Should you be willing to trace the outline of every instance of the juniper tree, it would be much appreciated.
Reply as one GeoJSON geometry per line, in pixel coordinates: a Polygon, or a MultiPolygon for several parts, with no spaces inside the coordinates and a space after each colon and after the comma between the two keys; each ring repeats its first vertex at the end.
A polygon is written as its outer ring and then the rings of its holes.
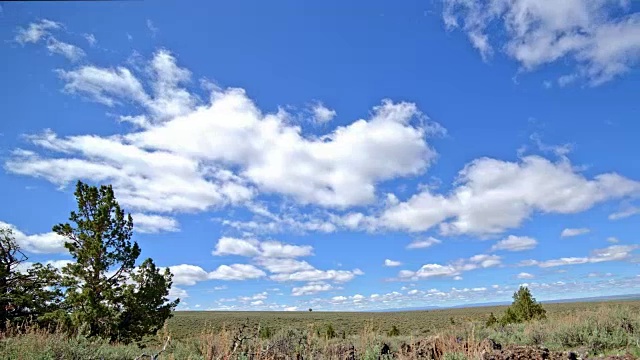
{"type": "Polygon", "coordinates": [[[38,323],[40,325],[46,325],[60,308],[62,292],[59,288],[59,273],[53,266],[27,262],[28,258],[21,250],[10,228],[0,228],[0,331],[5,331],[8,324],[38,323]]]}
{"type": "Polygon", "coordinates": [[[134,224],[130,214],[125,215],[115,198],[112,186],[104,185],[97,187],[88,185],[78,181],[76,188],[77,211],[72,211],[69,219],[73,224],[65,223],[54,226],[52,231],[67,238],[66,247],[74,261],[63,268],[63,284],[66,288],[65,304],[69,307],[71,320],[78,331],[90,337],[99,336],[115,341],[127,342],[138,339],[147,334],[155,333],[171,315],[179,300],[169,302],[167,297],[172,283],[172,276],[167,268],[162,274],[150,258],[145,260],[139,268],[134,267],[141,251],[137,243],[131,240],[134,224]]]}
{"type": "Polygon", "coordinates": [[[501,320],[502,324],[526,322],[527,321],[546,318],[546,311],[542,306],[542,304],[538,303],[532,295],[528,287],[520,286],[519,290],[513,294],[513,303],[505,312],[501,320]]]}

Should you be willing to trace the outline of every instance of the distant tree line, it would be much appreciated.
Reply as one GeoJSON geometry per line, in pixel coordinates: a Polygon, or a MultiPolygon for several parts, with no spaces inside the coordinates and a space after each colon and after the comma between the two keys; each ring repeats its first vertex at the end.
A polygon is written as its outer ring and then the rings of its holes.
{"type": "Polygon", "coordinates": [[[143,336],[157,332],[171,315],[180,300],[169,301],[168,297],[172,282],[172,275],[168,268],[161,272],[150,257],[137,266],[141,250],[137,243],[131,240],[134,224],[131,216],[120,209],[111,185],[91,186],[78,181],[74,195],[77,201],[77,210],[70,213],[69,222],[53,225],[53,232],[66,238],[65,246],[73,260],[60,270],[48,265],[27,262],[28,258],[22,251],[10,227],[0,229],[0,333],[12,326],[34,325],[43,328],[60,330],[89,337],[99,337],[123,343],[140,340],[143,336]]]}

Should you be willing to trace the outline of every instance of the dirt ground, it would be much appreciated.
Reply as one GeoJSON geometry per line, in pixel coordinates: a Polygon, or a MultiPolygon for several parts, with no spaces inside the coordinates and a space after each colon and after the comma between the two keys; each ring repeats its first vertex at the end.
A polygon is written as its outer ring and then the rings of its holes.
{"type": "MultiPolygon", "coordinates": [[[[573,360],[588,359],[589,357],[576,352],[566,351],[565,352],[551,351],[543,347],[525,346],[511,346],[504,349],[496,349],[483,353],[483,360],[537,360],[573,360]]],[[[598,359],[609,360],[635,360],[636,358],[629,354],[621,356],[594,357],[598,359]]]]}

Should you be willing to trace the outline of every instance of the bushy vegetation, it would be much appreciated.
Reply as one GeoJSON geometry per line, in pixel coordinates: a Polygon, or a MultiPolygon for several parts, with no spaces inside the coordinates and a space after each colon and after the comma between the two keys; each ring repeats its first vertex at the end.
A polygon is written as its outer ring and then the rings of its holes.
{"type": "Polygon", "coordinates": [[[6,331],[8,325],[12,324],[30,322],[37,323],[41,326],[45,326],[59,315],[56,313],[62,309],[62,292],[59,286],[60,282],[60,277],[56,269],[50,265],[46,266],[39,263],[35,264],[25,271],[20,269],[21,265],[26,263],[27,257],[21,250],[15,239],[11,229],[0,229],[0,332],[6,331]]]}
{"type": "Polygon", "coordinates": [[[400,332],[396,325],[393,325],[391,329],[387,332],[387,334],[389,337],[398,336],[400,335],[400,332]]]}
{"type": "Polygon", "coordinates": [[[507,308],[504,314],[500,320],[500,323],[504,325],[514,323],[520,323],[535,320],[541,320],[546,318],[546,310],[535,299],[528,288],[521,286],[518,291],[513,294],[513,302],[511,306],[507,308]]]}
{"type": "MultiPolygon", "coordinates": [[[[327,329],[329,323],[274,330],[270,337],[261,336],[266,331],[264,326],[250,326],[245,323],[237,323],[217,329],[203,329],[189,337],[170,342],[161,359],[249,359],[262,360],[282,358],[327,359],[384,359],[388,358],[411,359],[435,358],[439,360],[448,359],[478,359],[496,343],[508,349],[511,345],[540,345],[552,350],[574,350],[583,355],[616,354],[632,353],[636,356],[640,355],[640,314],[637,310],[638,302],[619,305],[605,304],[596,305],[588,304],[571,314],[551,311],[547,319],[487,327],[482,319],[474,321],[460,321],[454,326],[433,332],[434,336],[421,336],[414,334],[390,336],[370,322],[352,336],[329,338],[322,330],[319,335],[317,329],[327,329]]],[[[155,338],[149,339],[149,348],[140,351],[136,346],[109,342],[98,338],[70,337],[65,334],[31,331],[21,336],[10,337],[0,340],[0,359],[133,359],[143,351],[154,355],[163,347],[163,341],[171,331],[167,328],[155,338]]],[[[422,312],[411,312],[415,317],[422,312]]],[[[443,319],[443,323],[448,322],[448,316],[443,319]]]]}
{"type": "Polygon", "coordinates": [[[90,339],[99,338],[112,343],[127,343],[140,340],[145,336],[155,334],[172,314],[179,300],[171,302],[167,298],[172,282],[172,276],[168,269],[161,273],[152,260],[147,258],[140,264],[136,263],[142,249],[131,239],[133,232],[133,220],[119,206],[111,186],[94,187],[78,182],[76,187],[77,211],[72,211],[68,222],[53,226],[53,231],[66,240],[65,246],[73,260],[59,271],[53,267],[40,264],[28,264],[10,229],[0,229],[0,332],[6,333],[8,328],[36,327],[42,329],[54,329],[59,333],[90,339]]]}

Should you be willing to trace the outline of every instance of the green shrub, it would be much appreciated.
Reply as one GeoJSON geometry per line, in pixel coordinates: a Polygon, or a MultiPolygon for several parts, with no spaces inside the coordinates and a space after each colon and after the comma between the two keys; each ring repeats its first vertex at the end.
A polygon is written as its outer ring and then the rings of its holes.
{"type": "Polygon", "coordinates": [[[325,335],[327,339],[331,339],[336,337],[336,333],[332,325],[330,324],[328,324],[325,331],[325,335]]]}
{"type": "Polygon", "coordinates": [[[393,325],[391,329],[387,332],[387,335],[391,337],[399,336],[400,335],[400,331],[399,330],[396,326],[397,325],[393,325]]]}
{"type": "Polygon", "coordinates": [[[260,339],[268,339],[272,337],[273,333],[273,332],[270,327],[265,326],[263,327],[261,326],[259,331],[259,335],[260,339]]]}
{"type": "Polygon", "coordinates": [[[493,313],[494,312],[491,312],[486,322],[486,326],[489,327],[491,327],[497,324],[498,324],[498,320],[493,313]]]}
{"type": "Polygon", "coordinates": [[[530,291],[527,287],[521,286],[518,291],[514,293],[513,298],[514,299],[512,305],[506,309],[505,313],[500,321],[500,323],[504,325],[514,323],[529,322],[527,321],[535,320],[546,319],[546,310],[533,297],[530,291]]]}

